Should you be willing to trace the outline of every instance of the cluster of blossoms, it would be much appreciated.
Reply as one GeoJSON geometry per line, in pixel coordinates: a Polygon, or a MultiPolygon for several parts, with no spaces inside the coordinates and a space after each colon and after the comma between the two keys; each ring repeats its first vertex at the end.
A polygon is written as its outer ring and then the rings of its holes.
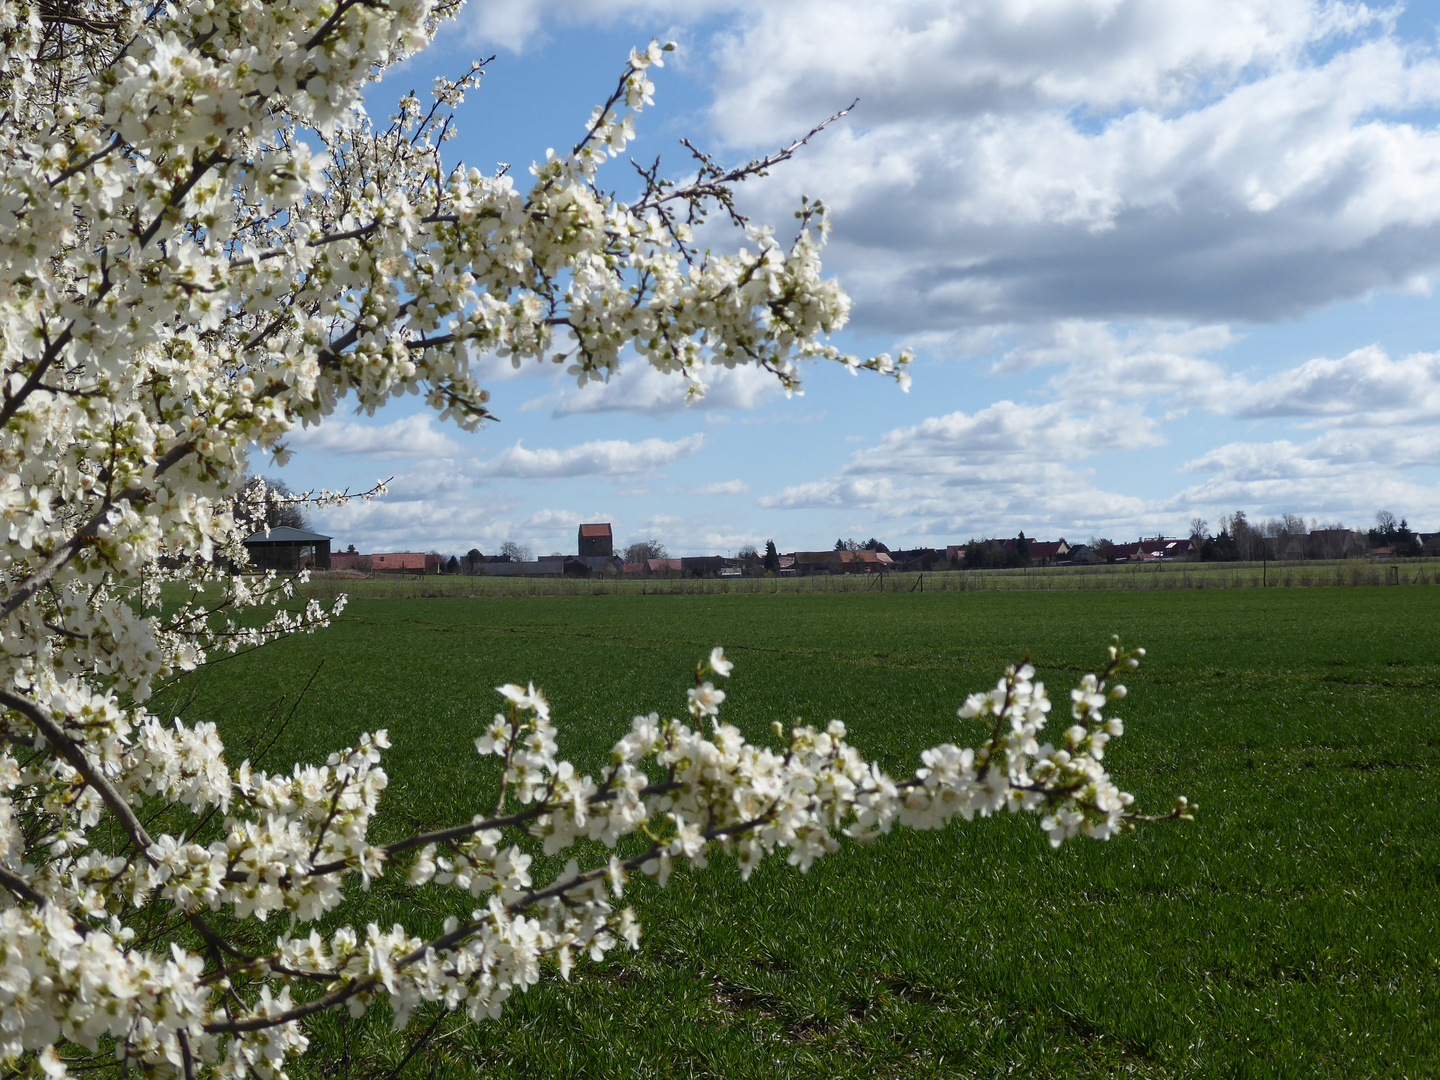
{"type": "Polygon", "coordinates": [[[613,905],[633,871],[665,880],[675,862],[727,851],[746,869],[777,847],[803,869],[841,839],[1008,809],[1037,811],[1051,837],[1104,836],[1133,818],[1098,762],[1117,721],[1100,719],[1115,665],[1079,690],[1062,746],[1040,745],[1045,693],[1023,666],[965,709],[994,727],[978,750],[932,749],[915,779],[896,783],[857,755],[840,726],[792,731],[777,750],[749,745],[718,718],[729,664],[718,651],[698,672],[687,723],[638,717],[597,778],[560,761],[546,703],[532,688],[502,687],[507,704],[476,745],[504,762],[500,805],[460,826],[380,846],[369,835],[386,783],[383,730],[318,764],[275,775],[229,759],[213,725],[166,722],[149,709],[156,689],[214,656],[322,626],[336,611],[298,602],[294,580],[247,573],[243,541],[278,499],[245,477],[250,453],[283,457],[288,433],[326,418],[344,398],[369,413],[397,394],[421,393],[440,414],[472,428],[490,417],[469,363],[478,352],[566,365],[578,382],[609,376],[628,349],[702,393],[705,365],[757,364],[794,390],[803,359],[828,359],[906,380],[907,356],[845,357],[824,341],[846,318],[846,296],[820,273],[825,207],[806,201],[788,246],[735,214],[730,188],[788,157],[799,144],[728,171],[698,152],[694,179],[678,186],[642,170],[639,194],[625,202],[598,186],[600,166],[625,150],[665,49],[638,50],[574,147],[534,166],[530,181],[441,167],[450,114],[481,72],[436,82],[433,108],[407,96],[386,124],[373,123],[359,104],[364,85],[423,46],[459,0],[0,0],[0,1064],[16,1076],[111,1068],[122,1073],[283,1077],[316,1013],[386,1004],[402,1026],[422,1002],[491,1017],[550,960],[563,972],[638,935],[633,913],[613,905]],[[395,873],[413,888],[460,889],[472,913],[425,939],[402,927],[318,929],[351,883],[395,873]],[[537,882],[528,849],[560,854],[582,836],[620,849],[612,859],[537,882]],[[730,254],[698,251],[691,230],[716,207],[747,231],[730,254]]]}
{"type": "MultiPolygon", "coordinates": [[[[736,858],[743,876],[776,848],[803,871],[846,838],[868,841],[900,824],[927,830],[1005,810],[1034,812],[1056,845],[1079,832],[1103,840],[1138,819],[1099,762],[1106,741],[1123,727],[1101,710],[1125,694],[1106,680],[1139,660],[1114,644],[1108,666],[1076,688],[1062,748],[1039,742],[1051,705],[1028,664],[1009,668],[992,691],[969,698],[958,714],[989,729],[974,749],[945,744],[925,751],[914,777],[896,781],[847,742],[844,724],[776,730],[778,747],[752,745],[718,715],[725,696],[709,678],[728,676],[733,666],[718,648],[699,666],[688,699],[689,721],[637,715],[598,776],[583,775],[561,757],[547,701],[534,687],[500,686],[506,704],[474,742],[480,756],[502,758],[500,796],[493,811],[460,825],[377,846],[367,836],[387,781],[379,760],[389,741],[382,730],[319,765],[274,775],[227,766],[213,725],[169,726],[74,686],[55,688],[45,711],[5,692],[10,745],[49,746],[56,757],[0,755],[4,832],[0,882],[13,900],[0,916],[0,1060],[30,1062],[54,1075],[114,1058],[140,1071],[282,1076],[286,1058],[307,1048],[304,1020],[325,1008],[345,1006],[358,1016],[383,998],[401,1027],[424,1002],[495,1018],[509,995],[535,984],[547,959],[567,977],[577,955],[599,959],[621,942],[636,946],[639,930],[632,909],[615,907],[634,871],[667,883],[677,859],[702,868],[713,850],[736,858]],[[313,924],[340,903],[347,878],[369,881],[394,867],[417,890],[433,883],[467,893],[477,906],[428,941],[401,926],[318,930],[313,924]],[[268,952],[247,955],[211,923],[288,915],[268,952]],[[561,854],[583,837],[616,852],[583,869],[573,857],[552,880],[536,881],[528,847],[561,854]],[[134,811],[145,795],[171,806],[175,828],[152,836],[134,811]],[[95,827],[108,812],[121,824],[129,843],[109,844],[95,827]],[[210,843],[195,839],[212,817],[220,822],[210,843]]],[[[1189,812],[1182,798],[1171,816],[1189,812]]]]}

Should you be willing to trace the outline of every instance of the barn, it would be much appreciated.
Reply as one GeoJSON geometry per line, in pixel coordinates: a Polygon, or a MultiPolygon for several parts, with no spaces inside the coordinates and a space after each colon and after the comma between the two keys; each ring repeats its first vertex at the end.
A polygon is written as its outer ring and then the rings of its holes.
{"type": "Polygon", "coordinates": [[[330,569],[330,537],[290,526],[277,526],[267,531],[257,531],[243,541],[249,554],[251,568],[293,573],[305,569],[330,569]]]}

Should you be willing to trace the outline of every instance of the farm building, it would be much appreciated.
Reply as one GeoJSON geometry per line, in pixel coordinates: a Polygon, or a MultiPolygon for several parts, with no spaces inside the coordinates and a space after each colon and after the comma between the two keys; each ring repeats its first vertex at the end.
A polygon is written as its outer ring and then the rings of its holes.
{"type": "Polygon", "coordinates": [[[852,551],[836,552],[843,573],[874,573],[894,569],[894,561],[887,552],[860,550],[852,551]]]}
{"type": "Polygon", "coordinates": [[[615,556],[604,557],[554,556],[528,562],[490,561],[480,564],[478,572],[486,576],[505,577],[562,577],[566,578],[619,577],[622,571],[623,561],[615,556]]]}
{"type": "MultiPolygon", "coordinates": [[[[1162,551],[1162,557],[1168,559],[1194,559],[1198,554],[1197,546],[1191,538],[1181,538],[1166,541],[1162,551]]],[[[1298,557],[1303,557],[1303,549],[1298,557]]]]}
{"type": "Polygon", "coordinates": [[[419,574],[430,573],[438,573],[441,565],[441,556],[437,553],[406,552],[371,554],[371,569],[376,572],[393,572],[419,574]]]}
{"type": "Polygon", "coordinates": [[[889,551],[888,555],[897,570],[908,571],[931,571],[945,568],[948,562],[945,552],[931,547],[889,551]]]}
{"type": "Polygon", "coordinates": [[[580,524],[578,532],[578,554],[581,558],[592,557],[609,557],[614,555],[612,529],[610,523],[593,523],[589,524],[580,524]]]}
{"type": "Polygon", "coordinates": [[[329,569],[331,560],[330,545],[331,537],[287,526],[278,526],[267,531],[257,531],[243,541],[250,557],[252,568],[293,573],[303,569],[329,569]]]}
{"type": "Polygon", "coordinates": [[[1046,566],[1069,560],[1071,548],[1063,537],[1057,541],[1044,541],[1032,540],[1028,542],[1030,559],[1033,565],[1046,566]]]}
{"type": "MultiPolygon", "coordinates": [[[[803,576],[819,574],[836,574],[877,573],[893,569],[895,564],[888,553],[867,550],[844,551],[798,551],[793,554],[794,573],[803,576]]],[[[782,573],[785,568],[782,560],[782,573]]]]}
{"type": "Polygon", "coordinates": [[[700,578],[717,577],[727,561],[721,556],[702,556],[700,557],[685,557],[680,560],[682,575],[700,578]]]}

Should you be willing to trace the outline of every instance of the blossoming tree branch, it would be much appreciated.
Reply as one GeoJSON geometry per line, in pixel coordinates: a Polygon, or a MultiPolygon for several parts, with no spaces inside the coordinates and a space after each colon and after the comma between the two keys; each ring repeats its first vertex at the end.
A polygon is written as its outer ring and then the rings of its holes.
{"type": "Polygon", "coordinates": [[[422,47],[457,5],[449,0],[175,0],[0,0],[0,986],[0,1060],[13,1076],[111,1068],[127,1073],[279,1077],[307,1044],[306,1021],[327,1009],[389,1006],[399,1026],[424,1002],[491,1018],[550,961],[560,970],[638,938],[632,910],[616,905],[632,872],[665,881],[677,859],[698,866],[719,850],[749,869],[777,847],[802,870],[841,840],[1009,810],[1034,811],[1054,844],[1080,834],[1104,839],[1137,818],[1100,763],[1122,722],[1102,712],[1124,692],[1110,680],[1139,657],[1112,645],[1108,665],[1072,693],[1069,724],[1056,740],[1041,742],[1051,704],[1027,665],[965,702],[960,717],[983,722],[976,748],[934,747],[911,779],[893,780],[846,743],[843,724],[778,732],[775,748],[750,745],[718,717],[731,664],[718,649],[697,668],[686,720],[637,717],[594,778],[562,761],[546,701],[534,688],[500,687],[504,706],[475,742],[502,775],[499,803],[450,828],[379,846],[368,835],[386,785],[383,729],[319,763],[272,775],[229,759],[213,725],[168,721],[147,707],[157,686],[220,655],[321,626],[338,608],[286,609],[294,582],[246,573],[242,542],[276,496],[245,480],[248,454],[283,456],[288,433],[323,420],[344,398],[370,413],[394,395],[420,392],[441,415],[472,429],[490,416],[469,364],[480,353],[564,364],[578,382],[609,376],[627,349],[703,394],[707,365],[757,364],[794,390],[802,360],[824,359],[906,380],[907,356],[858,359],[825,343],[847,317],[846,295],[819,273],[826,209],[802,202],[796,239],[787,246],[734,211],[732,187],[789,157],[800,144],[732,170],[695,151],[694,175],[677,183],[641,167],[629,202],[600,185],[599,167],[624,150],[664,49],[636,52],[571,149],[535,165],[529,180],[442,168],[452,109],[481,76],[478,66],[377,125],[359,103],[367,82],[422,47]],[[401,926],[317,929],[348,888],[384,876],[468,893],[474,910],[428,940],[401,926]],[[561,854],[582,837],[618,849],[613,858],[536,881],[527,849],[561,854]],[[700,250],[691,228],[717,210],[746,232],[732,254],[700,250]],[[234,928],[283,915],[268,937],[234,928]]]}

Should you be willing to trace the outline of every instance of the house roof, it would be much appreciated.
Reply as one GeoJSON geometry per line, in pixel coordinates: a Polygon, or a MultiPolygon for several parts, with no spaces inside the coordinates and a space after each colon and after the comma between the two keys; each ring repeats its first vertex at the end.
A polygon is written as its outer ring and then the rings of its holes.
{"type": "Polygon", "coordinates": [[[876,563],[882,565],[892,565],[894,560],[887,553],[866,550],[848,551],[834,552],[830,554],[838,556],[841,563],[876,563]]]}
{"type": "Polygon", "coordinates": [[[1071,549],[1063,539],[1058,541],[1028,541],[1029,552],[1032,558],[1037,557],[1053,558],[1058,556],[1061,552],[1062,544],[1067,552],[1071,549]]]}
{"type": "Polygon", "coordinates": [[[269,530],[268,534],[263,530],[253,533],[244,540],[244,544],[272,542],[318,542],[332,539],[333,537],[287,526],[277,526],[269,530]]]}
{"type": "Polygon", "coordinates": [[[613,535],[610,523],[592,523],[579,525],[579,535],[582,537],[609,537],[613,535]]]}

